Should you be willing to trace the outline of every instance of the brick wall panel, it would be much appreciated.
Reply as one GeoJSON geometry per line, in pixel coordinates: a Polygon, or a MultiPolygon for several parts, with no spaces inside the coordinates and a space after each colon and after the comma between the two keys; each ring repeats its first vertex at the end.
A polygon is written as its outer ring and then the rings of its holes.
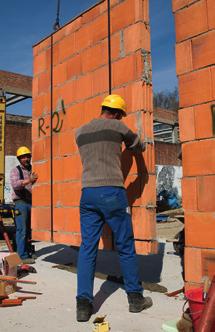
{"type": "MultiPolygon", "coordinates": [[[[102,101],[109,91],[108,62],[108,45],[107,4],[104,0],[93,7],[53,34],[53,49],[50,45],[51,37],[35,46],[35,68],[33,102],[33,141],[35,158],[32,163],[41,175],[33,191],[35,208],[44,207],[50,202],[50,186],[51,138],[53,150],[52,160],[53,170],[53,204],[54,214],[53,218],[54,234],[54,241],[72,245],[79,245],[81,240],[78,208],[81,191],[80,184],[82,168],[80,158],[75,141],[75,132],[76,128],[100,115],[102,101]],[[50,70],[51,48],[53,52],[53,87],[52,92],[53,124],[53,132],[50,136],[50,107],[51,103],[50,88],[50,70]],[[38,64],[39,55],[44,61],[38,64]],[[46,198],[42,197],[47,194],[46,198]]],[[[141,49],[150,50],[149,30],[148,25],[148,0],[127,0],[121,1],[111,0],[111,45],[112,93],[117,93],[126,99],[128,116],[125,121],[133,130],[138,132],[143,137],[153,137],[152,96],[152,87],[147,85],[143,80],[144,67],[141,49]]],[[[144,160],[141,165],[135,167],[135,160],[128,171],[126,183],[131,204],[137,206],[155,202],[154,146],[147,146],[147,150],[143,155],[144,160]]],[[[148,224],[144,234],[139,230],[141,236],[147,236],[147,243],[138,244],[138,252],[146,253],[155,252],[156,243],[150,243],[150,232],[154,232],[154,225],[148,224]]],[[[112,249],[112,234],[106,227],[99,244],[100,248],[112,249]]],[[[40,224],[33,232],[35,238],[43,239],[43,231],[40,224]]],[[[143,208],[146,220],[154,220],[154,210],[150,211],[143,208]]],[[[49,231],[44,231],[44,239],[50,239],[51,235],[49,231]]],[[[34,220],[39,219],[40,212],[36,215],[33,209],[34,220]]],[[[149,55],[149,66],[151,60],[149,55]]]]}
{"type": "Polygon", "coordinates": [[[214,101],[215,97],[215,88],[214,45],[215,35],[213,30],[215,26],[215,2],[212,0],[173,0],[173,11],[175,11],[176,37],[177,42],[176,49],[177,74],[179,75],[179,92],[180,104],[179,123],[181,132],[183,164],[182,199],[185,212],[185,238],[186,242],[185,253],[185,284],[186,288],[198,287],[202,281],[202,277],[207,275],[211,278],[214,274],[215,266],[214,213],[215,208],[214,201],[214,195],[215,177],[214,173],[215,167],[214,160],[215,142],[212,131],[211,105],[214,101]]]}

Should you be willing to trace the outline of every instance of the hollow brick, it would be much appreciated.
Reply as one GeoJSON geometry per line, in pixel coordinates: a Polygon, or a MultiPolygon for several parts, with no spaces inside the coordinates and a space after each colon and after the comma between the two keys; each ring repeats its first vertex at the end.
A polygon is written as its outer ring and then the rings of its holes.
{"type": "Polygon", "coordinates": [[[215,31],[210,31],[198,37],[197,37],[192,40],[192,50],[193,68],[195,69],[199,69],[199,68],[214,64],[215,52],[214,46],[215,42],[215,31]]]}
{"type": "Polygon", "coordinates": [[[215,248],[214,223],[215,225],[215,215],[214,211],[212,212],[186,212],[185,215],[185,232],[186,236],[185,238],[186,242],[186,246],[194,247],[207,248],[211,248],[211,249],[215,248]]]}
{"type": "Polygon", "coordinates": [[[179,110],[179,124],[180,132],[179,130],[180,140],[182,142],[191,141],[195,139],[195,127],[194,108],[192,107],[188,107],[190,108],[184,108],[179,110]]]}
{"type": "Polygon", "coordinates": [[[188,72],[192,70],[193,69],[192,58],[192,53],[191,40],[187,40],[180,43],[176,44],[176,50],[175,48],[176,54],[176,71],[177,75],[180,75],[188,72]]]}
{"type": "Polygon", "coordinates": [[[183,151],[183,175],[186,176],[190,176],[203,175],[214,174],[215,164],[215,141],[214,139],[212,140],[206,140],[193,142],[185,144],[184,143],[182,147],[183,151]]]}
{"type": "Polygon", "coordinates": [[[175,22],[176,38],[176,42],[179,42],[207,31],[208,27],[207,16],[207,7],[206,0],[201,0],[194,3],[193,4],[193,5],[176,12],[175,15],[175,22]]]}
{"type": "Polygon", "coordinates": [[[186,212],[187,211],[197,211],[197,179],[194,177],[184,177],[182,180],[181,185],[182,183],[182,205],[186,212]]]}
{"type": "Polygon", "coordinates": [[[188,107],[197,104],[210,101],[213,99],[212,84],[212,77],[210,68],[205,68],[200,70],[179,76],[179,97],[180,107],[188,107]]]}

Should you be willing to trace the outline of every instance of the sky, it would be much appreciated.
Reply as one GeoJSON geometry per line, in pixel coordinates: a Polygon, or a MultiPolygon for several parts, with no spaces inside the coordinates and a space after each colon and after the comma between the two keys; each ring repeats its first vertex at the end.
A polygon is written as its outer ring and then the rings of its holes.
{"type": "MultiPolygon", "coordinates": [[[[1,14],[0,27],[1,35],[0,58],[0,70],[4,70],[27,75],[32,75],[33,60],[32,53],[32,46],[53,32],[53,25],[56,19],[57,0],[0,0],[1,7],[1,14]]],[[[149,0],[150,8],[151,42],[153,79],[153,86],[154,92],[167,91],[173,91],[177,84],[177,80],[175,72],[175,43],[174,20],[171,8],[171,4],[172,0],[149,0]]],[[[99,1],[93,0],[61,0],[60,15],[60,22],[61,26],[68,22],[82,12],[99,1]]],[[[31,100],[26,100],[7,108],[8,113],[27,115],[31,115],[31,100]]]]}

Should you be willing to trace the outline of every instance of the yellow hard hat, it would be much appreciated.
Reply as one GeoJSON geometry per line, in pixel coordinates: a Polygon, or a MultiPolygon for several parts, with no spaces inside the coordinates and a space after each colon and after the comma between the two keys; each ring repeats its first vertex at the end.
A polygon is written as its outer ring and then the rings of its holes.
{"type": "Polygon", "coordinates": [[[106,106],[112,108],[121,110],[123,114],[123,116],[126,116],[126,104],[123,98],[120,96],[116,94],[111,94],[107,96],[106,96],[103,101],[101,105],[104,106],[106,106]]]}
{"type": "Polygon", "coordinates": [[[19,157],[23,155],[30,154],[31,154],[31,152],[29,148],[25,146],[22,146],[18,148],[17,151],[16,156],[19,157]]]}

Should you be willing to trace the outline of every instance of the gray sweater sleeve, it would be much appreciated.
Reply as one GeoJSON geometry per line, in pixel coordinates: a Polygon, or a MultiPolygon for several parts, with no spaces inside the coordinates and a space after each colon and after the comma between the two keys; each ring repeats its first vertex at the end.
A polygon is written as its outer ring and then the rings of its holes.
{"type": "Polygon", "coordinates": [[[127,149],[137,152],[141,152],[145,150],[145,143],[141,141],[138,135],[133,132],[127,127],[123,124],[122,123],[123,135],[123,140],[125,144],[127,149]]]}

